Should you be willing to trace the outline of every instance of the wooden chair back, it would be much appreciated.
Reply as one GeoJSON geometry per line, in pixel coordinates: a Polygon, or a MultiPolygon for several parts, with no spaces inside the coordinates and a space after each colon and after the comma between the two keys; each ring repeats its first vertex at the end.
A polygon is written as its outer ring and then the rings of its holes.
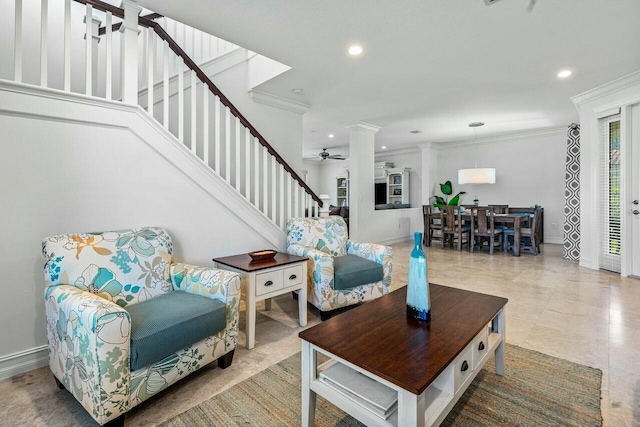
{"type": "Polygon", "coordinates": [[[455,232],[457,227],[460,223],[460,211],[458,206],[445,206],[441,208],[441,223],[443,226],[443,231],[448,232],[455,232]]]}
{"type": "Polygon", "coordinates": [[[508,214],[509,212],[509,206],[507,205],[487,205],[491,208],[493,208],[495,213],[500,214],[508,214]]]}
{"type": "Polygon", "coordinates": [[[494,212],[493,208],[489,207],[479,207],[475,209],[475,213],[476,229],[475,234],[480,235],[489,235],[494,233],[495,225],[495,221],[494,212]]]}

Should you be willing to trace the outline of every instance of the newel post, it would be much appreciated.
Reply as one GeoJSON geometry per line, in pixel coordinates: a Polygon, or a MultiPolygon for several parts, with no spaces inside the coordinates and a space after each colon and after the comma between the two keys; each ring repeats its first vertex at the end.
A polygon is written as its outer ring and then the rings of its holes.
{"type": "Polygon", "coordinates": [[[122,0],[121,7],[124,11],[124,19],[120,28],[122,44],[121,49],[121,55],[122,59],[121,64],[121,76],[122,98],[123,102],[133,104],[138,104],[138,36],[139,32],[138,17],[142,9],[138,4],[130,0],[122,0]]]}

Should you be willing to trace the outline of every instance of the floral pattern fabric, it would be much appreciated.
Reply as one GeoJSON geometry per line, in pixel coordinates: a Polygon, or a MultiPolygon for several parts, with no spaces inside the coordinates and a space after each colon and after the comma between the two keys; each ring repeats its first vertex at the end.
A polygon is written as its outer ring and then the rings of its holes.
{"type": "Polygon", "coordinates": [[[138,229],[98,233],[81,233],[55,236],[46,238],[43,242],[43,252],[45,259],[45,281],[47,286],[54,286],[60,284],[70,284],[110,300],[123,307],[129,304],[146,300],[170,291],[169,267],[172,255],[172,242],[170,236],[161,228],[147,227],[138,229]]]}
{"type": "Polygon", "coordinates": [[[344,222],[341,217],[329,217],[316,219],[310,218],[290,219],[287,224],[287,249],[288,253],[309,258],[308,273],[308,301],[322,311],[328,311],[366,301],[375,299],[388,293],[391,284],[392,264],[392,247],[369,243],[361,243],[348,240],[346,229],[346,224],[343,232],[339,224],[344,222]],[[333,256],[340,256],[346,254],[353,254],[376,262],[383,265],[383,281],[358,286],[351,289],[339,290],[334,290],[334,277],[333,256]],[[344,242],[344,247],[338,248],[319,242],[319,235],[324,237],[333,244],[337,242],[344,242]],[[342,233],[338,236],[331,236],[333,231],[342,233]],[[322,230],[323,225],[329,225],[329,228],[322,230]],[[329,247],[330,251],[322,250],[329,247]]]}
{"type": "Polygon", "coordinates": [[[49,365],[54,374],[93,417],[98,423],[103,424],[113,419],[192,372],[236,348],[240,294],[240,279],[237,274],[216,269],[171,263],[172,244],[169,235],[162,228],[142,228],[115,232],[70,234],[46,238],[43,243],[47,332],[49,347],[49,365]],[[130,315],[123,307],[174,290],[189,292],[222,301],[226,306],[226,328],[218,333],[173,354],[154,364],[136,371],[130,372],[130,315]]]}

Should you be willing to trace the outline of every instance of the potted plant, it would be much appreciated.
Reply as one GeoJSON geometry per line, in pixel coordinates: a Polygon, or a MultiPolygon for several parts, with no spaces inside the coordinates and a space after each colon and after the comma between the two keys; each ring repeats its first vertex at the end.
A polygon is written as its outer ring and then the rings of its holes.
{"type": "Polygon", "coordinates": [[[452,206],[457,206],[459,203],[460,195],[467,193],[463,191],[458,193],[450,199],[447,198],[453,194],[453,187],[451,181],[447,181],[443,184],[440,184],[440,189],[445,197],[438,196],[434,196],[435,200],[434,207],[440,208],[447,205],[452,206]]]}

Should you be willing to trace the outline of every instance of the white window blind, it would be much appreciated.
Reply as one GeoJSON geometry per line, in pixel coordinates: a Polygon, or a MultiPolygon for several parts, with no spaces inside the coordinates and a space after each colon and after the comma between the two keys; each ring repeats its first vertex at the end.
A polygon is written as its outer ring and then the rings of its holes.
{"type": "Polygon", "coordinates": [[[620,198],[621,192],[620,125],[620,115],[616,114],[599,120],[600,128],[601,153],[600,182],[600,268],[619,273],[621,265],[621,211],[620,198]]]}

